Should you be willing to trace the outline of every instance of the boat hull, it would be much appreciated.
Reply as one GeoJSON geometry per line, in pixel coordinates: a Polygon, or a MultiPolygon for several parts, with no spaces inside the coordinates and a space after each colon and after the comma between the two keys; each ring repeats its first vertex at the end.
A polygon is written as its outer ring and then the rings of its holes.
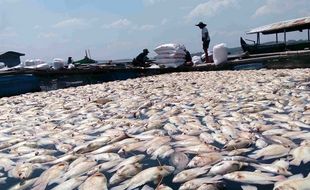
{"type": "Polygon", "coordinates": [[[6,97],[11,96],[18,95],[31,92],[36,92],[41,91],[40,84],[39,80],[34,76],[30,74],[20,74],[16,75],[5,75],[0,77],[0,97],[6,97]]]}

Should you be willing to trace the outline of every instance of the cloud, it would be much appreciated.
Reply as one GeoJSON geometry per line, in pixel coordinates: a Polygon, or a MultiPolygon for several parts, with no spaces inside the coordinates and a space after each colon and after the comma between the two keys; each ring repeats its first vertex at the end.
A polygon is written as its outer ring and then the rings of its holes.
{"type": "Polygon", "coordinates": [[[14,38],[18,36],[18,34],[14,29],[10,27],[7,27],[2,30],[0,30],[0,38],[11,38],[15,37],[14,38]]]}
{"type": "Polygon", "coordinates": [[[143,31],[147,31],[151,30],[155,28],[155,25],[145,24],[147,25],[137,26],[133,27],[133,29],[143,31]]]}
{"type": "Polygon", "coordinates": [[[15,3],[20,1],[22,0],[0,0],[0,4],[3,3],[15,3]]]}
{"type": "Polygon", "coordinates": [[[86,20],[82,19],[75,18],[71,18],[71,19],[64,20],[57,23],[52,26],[55,28],[60,28],[75,27],[83,27],[88,26],[88,22],[87,24],[86,20]]]}
{"type": "Polygon", "coordinates": [[[257,17],[266,15],[277,14],[281,14],[291,10],[295,10],[297,6],[305,7],[309,6],[309,1],[307,0],[298,0],[300,1],[292,0],[285,0],[287,1],[279,0],[267,0],[265,4],[257,9],[253,15],[251,16],[253,17],[257,17]]]}
{"type": "Polygon", "coordinates": [[[130,20],[126,19],[120,19],[110,24],[102,26],[104,27],[102,28],[109,29],[120,29],[127,28],[132,30],[147,31],[154,29],[156,27],[155,25],[147,24],[139,26],[140,25],[134,25],[130,20]]]}
{"type": "Polygon", "coordinates": [[[102,26],[104,27],[102,28],[111,29],[116,29],[114,28],[119,29],[129,27],[131,25],[131,21],[130,21],[127,19],[120,19],[110,24],[102,26]]]}
{"type": "Polygon", "coordinates": [[[58,35],[52,32],[47,32],[49,33],[40,33],[38,36],[38,38],[42,38],[51,39],[56,38],[58,35]]]}
{"type": "Polygon", "coordinates": [[[211,17],[213,16],[220,11],[237,3],[236,0],[210,0],[210,1],[198,5],[192,10],[190,12],[186,17],[187,19],[191,19],[196,18],[202,16],[211,17]]]}
{"type": "Polygon", "coordinates": [[[161,21],[161,25],[164,25],[168,23],[170,21],[166,18],[165,18],[161,21]]]}
{"type": "Polygon", "coordinates": [[[167,0],[143,0],[144,4],[148,5],[152,5],[158,3],[164,2],[167,0]]]}

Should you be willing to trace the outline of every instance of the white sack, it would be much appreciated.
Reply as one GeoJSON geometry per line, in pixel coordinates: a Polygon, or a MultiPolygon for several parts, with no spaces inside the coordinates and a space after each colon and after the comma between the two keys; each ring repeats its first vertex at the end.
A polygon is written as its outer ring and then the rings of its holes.
{"type": "Polygon", "coordinates": [[[2,69],[6,67],[6,65],[2,62],[0,62],[0,69],[2,69]]]}
{"type": "Polygon", "coordinates": [[[57,70],[65,67],[67,64],[64,60],[58,58],[54,58],[56,59],[53,59],[53,61],[52,65],[53,69],[57,70]]]}
{"type": "Polygon", "coordinates": [[[170,51],[174,51],[181,50],[185,51],[185,47],[184,45],[176,44],[164,44],[162,45],[161,45],[156,48],[155,49],[154,51],[159,54],[160,54],[160,52],[170,51]]]}
{"type": "Polygon", "coordinates": [[[36,66],[36,69],[41,70],[46,70],[50,69],[50,65],[47,63],[42,63],[44,64],[40,64],[36,66]]]}
{"type": "Polygon", "coordinates": [[[225,63],[227,60],[228,56],[227,47],[226,49],[226,44],[222,44],[224,43],[220,44],[219,44],[213,47],[213,56],[214,64],[217,65],[223,63],[225,63]]]}
{"type": "Polygon", "coordinates": [[[203,63],[201,57],[199,56],[193,56],[192,59],[192,61],[194,65],[198,65],[203,63]]]}

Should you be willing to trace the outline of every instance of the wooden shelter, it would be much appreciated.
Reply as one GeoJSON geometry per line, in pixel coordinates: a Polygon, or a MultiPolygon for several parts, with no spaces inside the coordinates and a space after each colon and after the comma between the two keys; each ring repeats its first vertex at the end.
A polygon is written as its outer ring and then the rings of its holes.
{"type": "Polygon", "coordinates": [[[25,56],[25,54],[17,52],[11,51],[7,51],[9,52],[0,52],[0,62],[2,62],[8,67],[13,67],[19,65],[21,61],[20,62],[20,57],[23,56],[25,56]]]}

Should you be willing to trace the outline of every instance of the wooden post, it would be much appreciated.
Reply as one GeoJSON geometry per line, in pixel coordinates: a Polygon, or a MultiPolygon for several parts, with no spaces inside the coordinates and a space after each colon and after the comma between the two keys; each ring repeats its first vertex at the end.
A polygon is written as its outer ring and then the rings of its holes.
{"type": "Polygon", "coordinates": [[[310,29],[308,29],[308,41],[310,41],[310,29]]]}
{"type": "Polygon", "coordinates": [[[276,43],[278,43],[278,33],[276,33],[276,43]]]}
{"type": "Polygon", "coordinates": [[[284,30],[284,43],[286,44],[287,39],[286,38],[286,30],[284,30]]]}
{"type": "Polygon", "coordinates": [[[260,33],[257,33],[257,44],[260,44],[260,33]]]}

